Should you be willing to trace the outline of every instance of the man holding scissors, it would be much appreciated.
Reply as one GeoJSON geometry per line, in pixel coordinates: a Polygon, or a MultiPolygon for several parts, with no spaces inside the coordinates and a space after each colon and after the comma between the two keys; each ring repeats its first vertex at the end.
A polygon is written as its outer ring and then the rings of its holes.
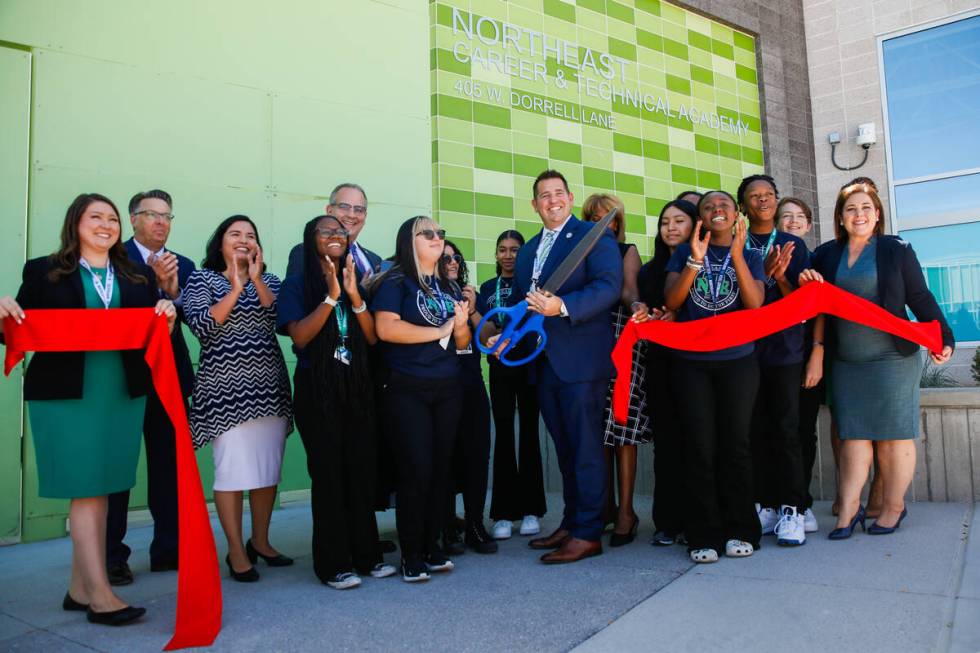
{"type": "Polygon", "coordinates": [[[553,293],[541,288],[564,259],[586,235],[592,226],[570,215],[574,199],[562,174],[551,169],[540,174],[534,182],[532,206],[543,222],[543,229],[519,250],[513,292],[526,296],[529,310],[543,315],[547,340],[542,354],[532,361],[532,378],[536,378],[541,412],[554,443],[563,480],[564,516],[560,527],[550,535],[529,541],[532,549],[555,550],[542,556],[544,563],[566,563],[601,554],[602,512],[605,501],[606,475],[602,444],[605,394],[613,369],[610,356],[615,341],[608,311],[619,299],[622,282],[622,264],[612,232],[607,230],[565,282],[553,293]]]}

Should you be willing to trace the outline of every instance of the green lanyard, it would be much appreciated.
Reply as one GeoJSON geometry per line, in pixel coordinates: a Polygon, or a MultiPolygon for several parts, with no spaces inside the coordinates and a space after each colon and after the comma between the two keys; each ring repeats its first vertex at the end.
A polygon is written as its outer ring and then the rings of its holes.
{"type": "Polygon", "coordinates": [[[349,365],[351,357],[351,352],[346,346],[347,335],[348,331],[348,315],[343,303],[339,300],[334,308],[334,312],[337,322],[339,339],[334,356],[339,362],[349,365]]]}
{"type": "MultiPolygon", "coordinates": [[[[777,230],[773,228],[767,243],[763,249],[762,254],[763,261],[765,260],[769,253],[773,245],[777,235],[777,230]]],[[[753,249],[753,240],[752,235],[749,231],[745,244],[745,248],[747,251],[753,249]]]]}
{"type": "MultiPolygon", "coordinates": [[[[495,302],[494,307],[499,308],[503,308],[501,301],[501,281],[502,277],[498,276],[496,281],[495,298],[495,302]]],[[[503,324],[504,318],[503,314],[498,313],[493,320],[500,326],[504,325],[503,324]]]]}

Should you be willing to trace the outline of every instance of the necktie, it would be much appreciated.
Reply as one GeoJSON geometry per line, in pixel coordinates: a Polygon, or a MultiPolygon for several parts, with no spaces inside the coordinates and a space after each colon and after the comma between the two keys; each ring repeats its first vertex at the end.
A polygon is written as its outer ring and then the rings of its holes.
{"type": "Polygon", "coordinates": [[[354,255],[354,259],[357,266],[361,271],[364,279],[369,279],[373,272],[369,261],[361,249],[353,242],[350,247],[354,255]]]}
{"type": "Polygon", "coordinates": [[[542,238],[542,242],[533,265],[532,284],[532,289],[536,289],[538,284],[541,273],[557,235],[556,232],[549,230],[544,230],[544,234],[542,238]]]}

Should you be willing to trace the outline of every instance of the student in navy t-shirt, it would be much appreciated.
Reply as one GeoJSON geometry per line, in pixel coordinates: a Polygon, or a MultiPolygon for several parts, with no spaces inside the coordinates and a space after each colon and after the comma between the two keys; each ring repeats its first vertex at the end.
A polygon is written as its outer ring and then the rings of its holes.
{"type": "Polygon", "coordinates": [[[438,543],[445,517],[454,440],[460,416],[462,392],[459,380],[461,364],[457,351],[468,348],[471,343],[467,304],[455,282],[441,277],[438,264],[443,254],[446,233],[429,217],[419,216],[403,222],[396,236],[395,266],[374,278],[371,308],[375,316],[376,330],[390,374],[384,393],[384,412],[396,462],[396,521],[402,552],[402,576],[408,582],[428,579],[430,571],[450,571],[454,564],[444,555],[438,543]]]}
{"type": "MultiPolygon", "coordinates": [[[[540,531],[539,520],[547,510],[539,438],[539,412],[536,388],[528,380],[530,366],[507,367],[494,356],[488,356],[490,398],[496,434],[493,458],[493,484],[490,511],[490,517],[494,524],[492,534],[495,539],[506,539],[512,536],[513,522],[520,520],[520,535],[537,535],[540,531]],[[515,409],[518,416],[519,431],[515,433],[514,424],[515,409]],[[515,452],[515,434],[520,439],[515,452]]],[[[526,243],[523,235],[517,230],[507,230],[498,235],[495,252],[497,276],[481,284],[477,302],[479,315],[484,315],[494,308],[512,306],[522,299],[512,294],[518,250],[526,243]]],[[[495,333],[504,320],[495,319],[487,330],[495,333]]]]}
{"type": "MultiPolygon", "coordinates": [[[[720,551],[731,557],[750,556],[759,545],[760,527],[752,498],[752,476],[749,428],[758,382],[758,368],[751,343],[710,352],[677,351],[678,362],[674,367],[676,385],[685,389],[678,397],[685,436],[685,493],[688,504],[685,527],[691,560],[700,563],[717,561],[720,551]]],[[[735,200],[725,191],[710,191],[703,196],[698,206],[699,219],[691,235],[690,243],[678,245],[668,264],[665,297],[666,308],[676,311],[679,322],[696,320],[746,308],[757,308],[764,302],[763,263],[757,252],[745,249],[746,227],[737,214],[735,200]],[[703,224],[707,233],[701,235],[703,224]]]]}
{"type": "MultiPolygon", "coordinates": [[[[806,491],[798,430],[799,410],[799,389],[804,353],[804,325],[799,323],[761,339],[756,343],[760,374],[760,382],[751,426],[755,501],[763,534],[775,534],[779,545],[794,546],[805,544],[806,491]]],[[[809,252],[800,238],[777,229],[776,220],[778,193],[774,180],[769,175],[750,175],[741,182],[737,194],[739,206],[750,222],[745,247],[759,253],[764,263],[766,294],[764,305],[768,305],[788,295],[798,287],[798,275],[809,266],[809,252]]]]}

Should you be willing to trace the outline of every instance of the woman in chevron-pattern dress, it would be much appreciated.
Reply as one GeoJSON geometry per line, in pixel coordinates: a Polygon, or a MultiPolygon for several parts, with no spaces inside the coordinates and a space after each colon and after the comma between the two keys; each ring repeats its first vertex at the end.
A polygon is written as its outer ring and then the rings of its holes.
{"type": "Polygon", "coordinates": [[[292,429],[290,385],[284,360],[275,334],[276,303],[281,281],[274,275],[265,272],[256,226],[245,216],[231,216],[220,225],[209,242],[202,268],[192,274],[183,293],[184,318],[201,345],[199,368],[193,392],[190,425],[196,448],[213,442],[215,504],[229,544],[228,564],[236,580],[257,580],[257,572],[248,564],[261,556],[274,566],[290,563],[268,543],[268,526],[280,476],[285,437],[292,429]],[[242,491],[249,490],[252,525],[251,541],[242,545],[242,491]]]}

